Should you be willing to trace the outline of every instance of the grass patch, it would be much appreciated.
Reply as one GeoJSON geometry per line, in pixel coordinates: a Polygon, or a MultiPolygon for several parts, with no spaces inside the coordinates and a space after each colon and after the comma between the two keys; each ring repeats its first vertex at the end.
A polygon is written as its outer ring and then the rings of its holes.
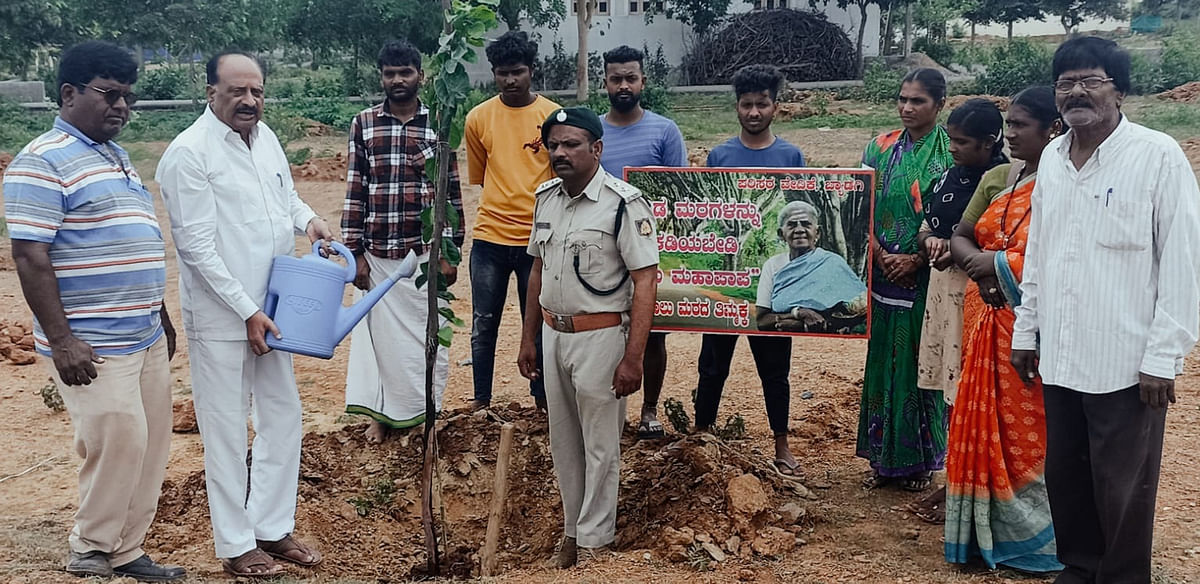
{"type": "Polygon", "coordinates": [[[16,103],[6,99],[0,98],[0,150],[15,154],[26,144],[41,134],[49,130],[53,122],[55,114],[47,112],[33,112],[27,111],[16,103]]]}
{"type": "Polygon", "coordinates": [[[1140,99],[1135,98],[1126,102],[1125,110],[1132,121],[1166,133],[1177,139],[1184,139],[1200,135],[1200,107],[1194,104],[1187,104],[1161,101],[1152,98],[1140,99]]]}
{"type": "Polygon", "coordinates": [[[135,111],[117,139],[118,142],[168,142],[172,140],[193,123],[203,111],[203,107],[199,106],[194,109],[165,111],[135,111]]]}

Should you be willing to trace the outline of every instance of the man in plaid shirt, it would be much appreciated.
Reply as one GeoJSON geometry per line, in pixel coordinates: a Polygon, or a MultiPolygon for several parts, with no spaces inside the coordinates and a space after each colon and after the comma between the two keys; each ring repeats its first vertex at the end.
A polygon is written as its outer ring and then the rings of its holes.
{"type": "MultiPolygon", "coordinates": [[[[358,271],[354,286],[367,291],[391,274],[411,249],[424,263],[428,252],[422,238],[421,212],[433,203],[435,186],[425,175],[425,161],[435,156],[437,140],[429,110],[417,97],[424,78],[419,51],[403,40],[387,42],[377,57],[385,101],[359,113],[352,122],[348,150],[347,192],[340,226],[346,245],[354,254],[358,271]]],[[[425,365],[424,354],[427,307],[426,289],[416,287],[413,279],[401,279],[354,330],[347,379],[347,412],[368,415],[373,421],[366,433],[368,442],[380,443],[391,428],[405,428],[423,423],[425,408],[425,365]]],[[[449,200],[462,218],[462,198],[456,159],[452,152],[449,161],[449,200]]],[[[448,354],[443,346],[435,364],[435,400],[439,409],[448,373],[448,354]]],[[[440,269],[451,285],[457,280],[457,269],[442,259],[440,269]]],[[[463,243],[462,221],[450,236],[460,247],[463,243]]]]}

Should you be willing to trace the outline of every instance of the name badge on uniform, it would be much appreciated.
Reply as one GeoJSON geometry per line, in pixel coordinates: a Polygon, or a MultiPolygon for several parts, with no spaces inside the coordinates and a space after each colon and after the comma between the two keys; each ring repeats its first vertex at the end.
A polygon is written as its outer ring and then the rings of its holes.
{"type": "Polygon", "coordinates": [[[639,234],[644,237],[649,237],[653,232],[653,226],[650,219],[640,219],[636,221],[636,226],[639,234]]]}
{"type": "Polygon", "coordinates": [[[551,228],[551,223],[547,222],[536,222],[535,225],[535,229],[547,229],[551,228]]]}

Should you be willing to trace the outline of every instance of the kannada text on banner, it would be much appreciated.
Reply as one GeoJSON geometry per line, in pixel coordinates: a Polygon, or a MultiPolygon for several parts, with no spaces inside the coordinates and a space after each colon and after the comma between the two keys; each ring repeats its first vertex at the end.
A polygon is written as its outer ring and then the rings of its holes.
{"type": "Polygon", "coordinates": [[[874,172],[869,169],[661,168],[627,168],[626,181],[640,189],[650,203],[657,222],[660,257],[654,330],[738,334],[762,334],[866,337],[869,320],[868,257],[874,172]]]}

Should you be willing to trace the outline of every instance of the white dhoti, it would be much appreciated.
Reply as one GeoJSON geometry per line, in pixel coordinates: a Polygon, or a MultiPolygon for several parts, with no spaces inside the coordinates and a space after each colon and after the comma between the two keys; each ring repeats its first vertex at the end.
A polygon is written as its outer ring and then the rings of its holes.
{"type": "Polygon", "coordinates": [[[291,533],[294,527],[302,434],[302,408],[294,378],[291,354],[279,350],[255,357],[247,341],[213,341],[189,337],[190,366],[196,417],[204,446],[206,487],[217,558],[232,558],[254,549],[258,540],[276,541],[291,533]],[[247,471],[247,415],[252,415],[254,431],[251,469],[247,471]]]}
{"type": "MultiPolygon", "coordinates": [[[[423,423],[425,412],[425,346],[428,300],[426,287],[416,288],[414,278],[405,278],[398,281],[353,329],[346,384],[346,412],[365,415],[391,428],[407,428],[423,423]]],[[[439,347],[434,372],[434,396],[436,408],[440,411],[448,375],[449,357],[446,347],[439,347]]],[[[371,288],[378,285],[399,267],[402,260],[381,259],[367,252],[363,257],[371,267],[371,288]]],[[[363,293],[356,290],[355,301],[362,299],[363,293]]],[[[428,254],[419,257],[418,262],[426,262],[428,254]]]]}

